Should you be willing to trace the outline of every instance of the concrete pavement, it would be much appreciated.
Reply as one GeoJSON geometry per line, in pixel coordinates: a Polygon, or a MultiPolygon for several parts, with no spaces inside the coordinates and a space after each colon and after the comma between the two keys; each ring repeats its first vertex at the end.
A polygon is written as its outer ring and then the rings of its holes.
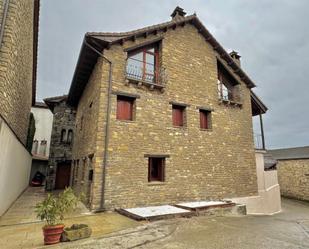
{"type": "Polygon", "coordinates": [[[309,203],[300,202],[292,200],[283,199],[282,205],[283,209],[282,213],[270,216],[221,217],[203,216],[195,217],[188,219],[177,219],[154,222],[99,238],[92,239],[71,243],[58,245],[56,248],[77,249],[97,249],[101,248],[110,249],[137,248],[143,248],[148,249],[152,248],[169,249],[274,249],[309,249],[309,203]]]}

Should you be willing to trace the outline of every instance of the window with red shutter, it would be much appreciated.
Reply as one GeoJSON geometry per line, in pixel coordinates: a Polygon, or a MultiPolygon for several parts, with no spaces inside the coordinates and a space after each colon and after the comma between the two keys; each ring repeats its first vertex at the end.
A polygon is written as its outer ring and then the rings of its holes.
{"type": "Polygon", "coordinates": [[[201,110],[199,111],[200,113],[200,128],[203,129],[209,129],[211,128],[210,117],[211,112],[206,110],[201,110]]]}
{"type": "Polygon", "coordinates": [[[164,181],[165,179],[165,158],[149,157],[148,161],[149,165],[148,174],[148,180],[149,182],[154,181],[164,181]]]}
{"type": "Polygon", "coordinates": [[[135,99],[133,98],[122,96],[117,96],[117,119],[120,120],[133,120],[133,111],[134,103],[135,99]]]}
{"type": "Polygon", "coordinates": [[[173,126],[177,126],[179,127],[184,126],[184,118],[185,108],[184,106],[172,105],[172,114],[173,126]]]}

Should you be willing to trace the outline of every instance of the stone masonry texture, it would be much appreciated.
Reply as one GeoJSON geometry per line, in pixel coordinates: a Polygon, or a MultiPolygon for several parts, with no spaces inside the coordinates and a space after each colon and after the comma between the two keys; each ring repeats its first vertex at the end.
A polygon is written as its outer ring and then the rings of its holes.
{"type": "Polygon", "coordinates": [[[277,167],[278,171],[278,179],[282,196],[303,200],[309,201],[309,159],[296,159],[294,160],[279,160],[277,167]]]}
{"type": "MultiPolygon", "coordinates": [[[[112,83],[112,90],[141,95],[135,102],[135,119],[131,121],[121,121],[116,119],[117,97],[114,93],[111,97],[110,135],[104,194],[105,198],[104,208],[108,209],[173,203],[188,201],[257,195],[257,183],[253,137],[250,95],[250,91],[242,81],[240,87],[243,97],[242,107],[223,104],[218,101],[217,84],[217,55],[212,46],[211,47],[193,25],[189,24],[143,38],[138,38],[134,41],[127,41],[120,45],[114,45],[109,49],[104,51],[104,55],[113,62],[112,83]],[[125,83],[125,67],[127,54],[123,49],[162,36],[161,62],[168,75],[168,80],[164,91],[125,83]],[[148,159],[145,154],[159,154],[170,155],[166,160],[164,182],[148,182],[148,159]],[[186,111],[186,126],[182,128],[173,127],[171,101],[188,104],[186,111]],[[199,126],[199,106],[212,108],[212,130],[201,130],[199,126]]],[[[81,160],[93,153],[92,165],[94,173],[89,197],[92,210],[100,207],[103,180],[102,177],[105,131],[108,77],[109,64],[99,58],[78,105],[76,120],[77,129],[73,149],[73,161],[81,160]]],[[[74,186],[77,190],[82,191],[80,187],[88,175],[83,173],[74,186]]]]}
{"type": "MultiPolygon", "coordinates": [[[[5,25],[4,37],[0,53],[0,113],[21,141],[25,144],[27,137],[27,132],[29,121],[29,115],[31,106],[32,94],[32,72],[33,50],[33,25],[34,3],[32,0],[11,0],[9,6],[8,14],[5,25]]],[[[0,15],[2,18],[3,8],[3,0],[0,0],[0,15]]]]}
{"type": "Polygon", "coordinates": [[[64,100],[58,102],[54,107],[53,112],[54,116],[53,117],[53,122],[50,147],[50,152],[48,165],[53,168],[52,173],[49,173],[48,179],[52,182],[52,188],[54,187],[57,167],[58,163],[65,162],[70,162],[72,158],[72,146],[74,141],[68,142],[68,133],[71,129],[74,135],[75,129],[75,119],[76,111],[69,107],[66,103],[66,99],[62,99],[64,100]],[[61,141],[61,134],[64,129],[65,131],[64,141],[61,141]]]}

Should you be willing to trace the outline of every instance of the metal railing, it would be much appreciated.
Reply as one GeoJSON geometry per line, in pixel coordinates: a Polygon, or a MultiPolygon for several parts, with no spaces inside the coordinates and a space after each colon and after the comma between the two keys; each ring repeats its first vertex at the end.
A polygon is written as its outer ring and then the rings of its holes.
{"type": "Polygon", "coordinates": [[[164,68],[151,63],[149,63],[139,60],[132,58],[128,58],[126,64],[126,77],[129,79],[148,83],[153,84],[161,85],[165,85],[166,81],[166,73],[164,68]]]}
{"type": "Polygon", "coordinates": [[[228,102],[229,101],[231,102],[242,103],[242,97],[241,92],[238,85],[234,86],[233,89],[228,89],[223,83],[218,80],[218,96],[220,100],[228,102]]]}

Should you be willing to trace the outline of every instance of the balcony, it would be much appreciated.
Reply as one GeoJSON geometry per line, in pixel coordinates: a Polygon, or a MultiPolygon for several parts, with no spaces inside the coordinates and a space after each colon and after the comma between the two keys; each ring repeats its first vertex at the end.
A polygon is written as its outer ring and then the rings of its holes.
{"type": "Polygon", "coordinates": [[[144,85],[150,87],[150,89],[154,89],[155,88],[163,90],[163,89],[166,85],[167,80],[167,76],[164,68],[159,66],[155,65],[155,63],[150,63],[133,58],[128,58],[126,64],[126,68],[125,75],[127,84],[128,83],[135,83],[139,85],[137,86],[141,86],[144,85]]]}
{"type": "Polygon", "coordinates": [[[236,85],[229,88],[218,80],[218,97],[220,102],[225,104],[229,104],[238,106],[242,106],[242,95],[240,89],[240,85],[236,85]]]}

